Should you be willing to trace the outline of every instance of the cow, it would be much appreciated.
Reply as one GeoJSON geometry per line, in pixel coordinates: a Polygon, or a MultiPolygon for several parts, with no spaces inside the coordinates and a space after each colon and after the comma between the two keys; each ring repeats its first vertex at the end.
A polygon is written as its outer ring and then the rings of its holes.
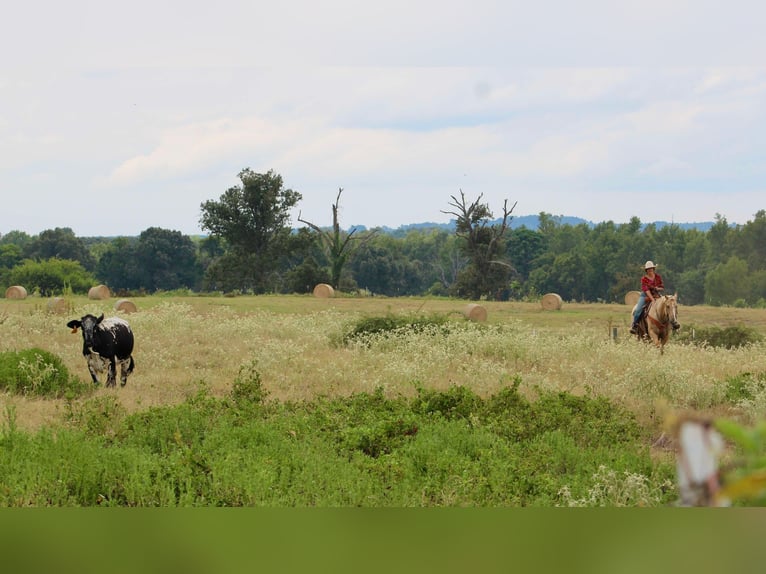
{"type": "Polygon", "coordinates": [[[79,319],[68,321],[67,326],[75,333],[81,328],[84,342],[82,351],[87,361],[89,371],[95,385],[99,384],[96,373],[104,371],[108,364],[106,387],[114,387],[116,383],[116,361],[120,362],[120,371],[121,387],[126,385],[128,375],[133,372],[135,364],[132,354],[134,343],[133,333],[128,323],[123,319],[116,317],[112,317],[105,320],[103,313],[98,317],[88,314],[79,319]]]}

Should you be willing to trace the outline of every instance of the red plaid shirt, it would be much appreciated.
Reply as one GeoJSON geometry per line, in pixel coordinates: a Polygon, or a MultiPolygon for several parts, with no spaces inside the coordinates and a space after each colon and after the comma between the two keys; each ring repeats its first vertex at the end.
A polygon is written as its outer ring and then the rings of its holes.
{"type": "MultiPolygon", "coordinates": [[[[641,283],[641,291],[651,293],[651,290],[656,289],[664,289],[663,281],[660,275],[655,272],[654,278],[650,279],[648,275],[645,274],[642,278],[641,283]]],[[[654,295],[652,292],[652,298],[654,295]]]]}

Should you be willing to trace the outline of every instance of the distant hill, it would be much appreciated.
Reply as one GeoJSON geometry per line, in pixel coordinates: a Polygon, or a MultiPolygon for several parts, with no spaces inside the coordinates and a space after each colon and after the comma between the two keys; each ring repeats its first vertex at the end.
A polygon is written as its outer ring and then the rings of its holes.
{"type": "MultiPolygon", "coordinates": [[[[427,222],[400,225],[397,229],[386,226],[381,227],[382,232],[394,235],[400,235],[412,230],[442,229],[455,230],[455,219],[447,223],[427,222]]],[[[642,223],[642,229],[652,224],[658,229],[670,225],[674,225],[683,230],[694,229],[704,232],[708,231],[714,224],[714,221],[683,223],[660,221],[642,223]]],[[[539,215],[527,215],[523,216],[514,216],[509,226],[513,229],[524,227],[531,230],[539,229],[539,215]]],[[[575,216],[553,216],[554,220],[560,225],[576,226],[581,224],[585,224],[592,228],[598,224],[575,216]]],[[[359,225],[350,227],[349,229],[357,228],[361,231],[366,230],[367,226],[359,225]]],[[[501,223],[500,218],[493,223],[501,223]]],[[[626,222],[615,223],[620,226],[626,222]]]]}

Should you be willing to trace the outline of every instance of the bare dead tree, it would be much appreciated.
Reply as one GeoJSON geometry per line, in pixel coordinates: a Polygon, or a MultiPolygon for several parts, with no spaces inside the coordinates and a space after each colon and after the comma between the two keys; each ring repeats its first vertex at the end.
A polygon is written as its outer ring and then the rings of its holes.
{"type": "Polygon", "coordinates": [[[504,200],[502,217],[499,223],[492,223],[494,217],[488,205],[482,202],[483,194],[470,204],[461,188],[459,197],[452,195],[449,204],[454,209],[441,212],[456,217],[456,236],[465,239],[465,251],[470,259],[469,269],[464,274],[463,288],[474,297],[485,295],[491,297],[493,292],[506,280],[508,273],[514,270],[510,263],[502,260],[503,239],[508,229],[517,201],[509,209],[508,200],[504,200]],[[493,270],[493,266],[505,268],[504,272],[493,270]]]}
{"type": "Polygon", "coordinates": [[[372,230],[362,237],[354,236],[358,228],[354,228],[347,233],[341,230],[338,215],[340,198],[344,188],[339,188],[335,203],[332,204],[333,223],[331,229],[324,229],[317,225],[301,218],[301,214],[298,215],[298,221],[305,224],[318,233],[324,250],[330,262],[331,281],[334,288],[338,288],[342,271],[351,256],[362,246],[368,242],[377,234],[379,230],[372,230]]]}

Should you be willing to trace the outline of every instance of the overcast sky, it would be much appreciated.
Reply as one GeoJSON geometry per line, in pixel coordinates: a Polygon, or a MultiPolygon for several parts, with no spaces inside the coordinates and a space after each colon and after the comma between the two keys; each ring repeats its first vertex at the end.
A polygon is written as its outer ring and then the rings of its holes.
{"type": "Polygon", "coordinates": [[[136,235],[151,226],[199,234],[200,205],[238,184],[239,170],[276,171],[303,199],[294,213],[319,225],[331,224],[331,205],[342,186],[341,225],[375,226],[449,220],[449,198],[463,190],[470,200],[482,194],[497,215],[504,199],[517,203],[515,215],[546,213],[581,217],[591,221],[711,221],[719,213],[731,223],[744,223],[766,206],[766,10],[764,2],[659,1],[426,1],[298,0],[197,2],[48,1],[7,4],[0,22],[0,235],[14,229],[33,234],[55,227],[71,227],[78,236],[136,235]]]}

